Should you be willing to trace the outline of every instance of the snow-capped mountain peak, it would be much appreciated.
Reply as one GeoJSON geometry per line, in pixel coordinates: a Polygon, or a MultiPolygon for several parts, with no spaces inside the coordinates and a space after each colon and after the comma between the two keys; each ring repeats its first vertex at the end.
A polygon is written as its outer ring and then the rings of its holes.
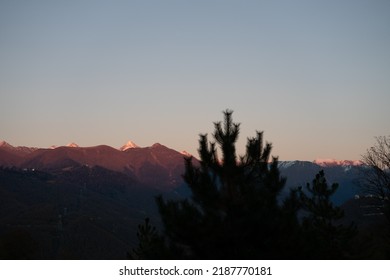
{"type": "Polygon", "coordinates": [[[186,151],[182,151],[181,154],[187,157],[192,157],[192,154],[191,154],[186,151]]]}
{"type": "Polygon", "coordinates": [[[133,142],[132,141],[128,141],[126,144],[119,148],[119,150],[123,151],[134,148],[139,148],[139,146],[133,142]]]}
{"type": "Polygon", "coordinates": [[[286,169],[292,166],[298,162],[299,161],[279,161],[278,163],[278,167],[282,169],[286,169]]]}
{"type": "Polygon", "coordinates": [[[312,162],[318,165],[323,167],[334,166],[357,166],[362,165],[362,162],[359,160],[345,160],[327,159],[317,159],[312,162]]]}
{"type": "Polygon", "coordinates": [[[67,145],[65,146],[69,147],[76,148],[80,146],[73,142],[71,143],[70,143],[67,145]]]}

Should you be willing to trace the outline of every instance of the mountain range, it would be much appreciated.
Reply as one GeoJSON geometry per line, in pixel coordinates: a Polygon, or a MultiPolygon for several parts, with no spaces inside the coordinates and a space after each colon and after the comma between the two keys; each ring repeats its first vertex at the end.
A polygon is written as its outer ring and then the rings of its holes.
{"type": "MultiPolygon", "coordinates": [[[[156,142],[151,147],[141,147],[130,140],[118,149],[105,145],[101,145],[90,147],[81,147],[74,143],[63,146],[53,146],[49,148],[42,148],[19,146],[15,147],[4,141],[0,141],[0,167],[17,168],[24,170],[37,170],[49,172],[57,172],[68,171],[80,167],[99,167],[126,175],[140,185],[162,191],[183,190],[184,182],[182,178],[184,171],[184,157],[192,156],[185,151],[179,152],[156,142]]],[[[339,205],[360,192],[358,185],[361,170],[364,166],[360,160],[353,160],[317,159],[313,161],[280,161],[279,166],[282,176],[287,177],[287,184],[286,193],[291,187],[304,186],[309,183],[320,170],[324,170],[330,183],[337,182],[340,186],[338,192],[332,199],[339,205]]],[[[194,156],[193,161],[199,162],[194,156]]]]}
{"type": "MultiPolygon", "coordinates": [[[[51,172],[55,171],[59,172],[82,166],[89,167],[101,167],[108,170],[125,174],[140,184],[162,190],[171,191],[183,185],[182,175],[184,171],[184,157],[192,156],[185,151],[180,152],[157,143],[149,147],[141,147],[130,140],[118,149],[105,145],[101,145],[90,147],[81,147],[74,143],[64,146],[45,148],[28,147],[22,146],[15,147],[4,141],[0,141],[0,166],[18,168],[26,170],[37,170],[51,172]]],[[[287,177],[287,187],[304,186],[313,179],[316,173],[323,169],[326,173],[329,182],[336,182],[340,184],[339,196],[336,196],[335,201],[341,203],[359,192],[356,184],[362,167],[362,162],[357,160],[317,159],[313,161],[279,161],[279,167],[282,175],[287,177]]]]}
{"type": "Polygon", "coordinates": [[[2,140],[0,143],[0,166],[5,167],[14,167],[24,169],[47,171],[60,170],[67,170],[81,166],[92,167],[99,166],[112,171],[120,172],[132,177],[143,184],[150,185],[155,185],[156,188],[166,188],[171,189],[176,187],[182,183],[181,176],[184,171],[183,157],[189,155],[184,152],[180,153],[163,145],[156,143],[149,147],[142,148],[130,141],[120,148],[116,149],[106,145],[102,145],[91,147],[80,147],[74,143],[65,146],[46,148],[15,147],[2,140]]]}
{"type": "MultiPolygon", "coordinates": [[[[141,147],[130,141],[118,149],[105,145],[90,147],[80,147],[74,143],[65,146],[45,148],[23,147],[15,147],[4,141],[0,141],[0,221],[0,246],[13,248],[8,253],[6,248],[0,254],[0,258],[12,259],[21,257],[13,254],[16,246],[23,258],[44,259],[120,259],[125,258],[127,252],[137,244],[137,226],[148,216],[158,228],[161,223],[155,201],[157,194],[172,199],[189,197],[191,193],[181,177],[184,172],[184,157],[191,156],[185,152],[180,152],[158,143],[148,147],[141,147]],[[25,248],[30,248],[28,252],[24,253],[25,248]]],[[[312,162],[308,161],[279,161],[279,168],[282,176],[287,178],[286,188],[284,188],[281,199],[294,187],[305,186],[320,170],[324,170],[329,183],[338,182],[340,187],[332,198],[333,202],[339,205],[351,200],[359,191],[357,184],[362,166],[358,161],[317,160],[312,162]]],[[[195,164],[199,161],[194,157],[195,164]]]]}

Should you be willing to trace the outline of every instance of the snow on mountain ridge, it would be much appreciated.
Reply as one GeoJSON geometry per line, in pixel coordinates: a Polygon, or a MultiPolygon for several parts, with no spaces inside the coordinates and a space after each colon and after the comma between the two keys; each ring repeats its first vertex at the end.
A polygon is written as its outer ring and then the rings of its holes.
{"type": "Polygon", "coordinates": [[[67,145],[65,146],[69,147],[76,148],[80,146],[73,142],[71,143],[70,143],[67,145]]]}
{"type": "Polygon", "coordinates": [[[311,164],[326,168],[327,167],[343,167],[347,171],[351,169],[351,167],[356,167],[364,165],[364,163],[359,160],[345,160],[325,159],[317,159],[311,162],[307,161],[294,160],[288,161],[279,161],[278,166],[282,169],[287,169],[298,164],[302,165],[303,164],[311,164]]]}
{"type": "Polygon", "coordinates": [[[323,167],[334,166],[359,166],[363,164],[360,160],[345,160],[327,159],[317,159],[312,162],[318,165],[323,167]]]}
{"type": "Polygon", "coordinates": [[[187,157],[192,157],[192,154],[191,154],[186,151],[179,152],[181,153],[181,154],[187,157]]]}
{"type": "Polygon", "coordinates": [[[284,169],[288,168],[297,163],[297,161],[281,161],[279,162],[278,163],[278,167],[281,168],[286,168],[284,169]]]}
{"type": "Polygon", "coordinates": [[[119,148],[120,151],[123,151],[134,148],[139,148],[139,146],[133,142],[132,141],[128,141],[126,144],[119,148]]]}

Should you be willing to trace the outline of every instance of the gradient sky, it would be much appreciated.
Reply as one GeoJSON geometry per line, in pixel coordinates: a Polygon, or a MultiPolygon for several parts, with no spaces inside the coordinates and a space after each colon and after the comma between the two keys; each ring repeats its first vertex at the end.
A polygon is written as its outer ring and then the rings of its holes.
{"type": "Polygon", "coordinates": [[[83,1],[10,1],[0,1],[0,139],[15,145],[46,147],[76,142],[81,146],[104,144],[119,147],[130,139],[142,147],[158,142],[177,150],[186,150],[197,155],[198,133],[212,133],[214,121],[222,120],[222,111],[229,108],[234,110],[233,120],[242,123],[238,151],[242,154],[247,137],[254,136],[256,130],[264,130],[266,140],[273,143],[273,155],[278,155],[281,160],[313,160],[317,158],[358,159],[375,141],[375,136],[390,135],[390,1],[371,0],[283,1],[211,1],[149,1],[145,0],[83,1]]]}

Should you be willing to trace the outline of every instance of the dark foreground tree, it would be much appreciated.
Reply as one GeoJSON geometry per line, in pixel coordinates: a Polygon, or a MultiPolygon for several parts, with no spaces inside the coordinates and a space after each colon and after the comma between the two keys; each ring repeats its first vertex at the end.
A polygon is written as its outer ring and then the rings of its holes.
{"type": "Polygon", "coordinates": [[[382,206],[381,210],[387,219],[387,228],[384,228],[382,232],[378,232],[376,237],[383,241],[379,243],[384,243],[385,244],[380,246],[383,247],[387,258],[390,258],[390,136],[381,136],[376,138],[376,144],[372,147],[368,149],[362,157],[362,161],[366,166],[362,168],[363,175],[362,178],[362,187],[364,192],[369,195],[373,200],[377,200],[378,204],[382,206]]]}
{"type": "Polygon", "coordinates": [[[158,233],[155,227],[151,225],[149,220],[150,219],[146,218],[144,224],[138,226],[137,238],[139,242],[138,247],[127,253],[127,257],[130,259],[161,259],[166,258],[166,254],[167,254],[165,245],[164,240],[158,233]]]}
{"type": "Polygon", "coordinates": [[[0,260],[4,259],[13,260],[23,260],[32,259],[36,258],[36,255],[39,248],[38,242],[34,239],[28,231],[21,229],[12,230],[0,236],[0,260]]]}
{"type": "Polygon", "coordinates": [[[296,213],[299,207],[296,192],[292,194],[284,203],[279,203],[279,195],[285,184],[286,180],[280,176],[277,158],[270,159],[272,145],[268,143],[263,144],[263,134],[259,131],[255,137],[248,139],[245,156],[237,157],[235,147],[239,133],[239,125],[232,122],[232,111],[226,110],[224,114],[224,122],[215,123],[215,131],[213,135],[215,142],[209,143],[206,135],[201,135],[199,144],[200,166],[194,166],[191,158],[186,158],[184,179],[192,191],[192,198],[179,201],[164,201],[161,196],[156,199],[165,228],[166,239],[181,252],[180,258],[203,259],[259,259],[292,258],[296,253],[297,240],[299,226],[296,213]],[[217,153],[217,146],[223,155],[220,159],[217,153]]]}
{"type": "Polygon", "coordinates": [[[384,212],[390,224],[390,221],[390,161],[390,136],[382,136],[376,138],[376,144],[365,152],[362,159],[367,168],[363,168],[363,190],[368,194],[373,195],[383,202],[384,208],[384,212]]]}
{"type": "Polygon", "coordinates": [[[338,185],[328,186],[323,171],[316,175],[312,185],[308,184],[306,194],[300,189],[292,189],[287,197],[282,201],[281,194],[287,179],[281,177],[278,167],[278,161],[276,157],[271,158],[271,143],[264,144],[262,132],[257,132],[256,137],[247,139],[246,154],[240,157],[236,156],[236,144],[239,133],[239,124],[233,123],[231,111],[224,111],[224,123],[219,122],[215,123],[214,142],[209,142],[207,135],[200,135],[199,146],[200,163],[196,165],[190,157],[185,158],[185,170],[184,179],[191,191],[191,197],[186,199],[165,201],[161,196],[156,199],[165,230],[161,236],[147,222],[139,228],[140,247],[133,251],[136,258],[213,259],[331,259],[354,258],[354,247],[351,243],[356,233],[353,226],[345,227],[338,222],[344,213],[338,208],[333,206],[329,199],[336,190],[338,185]],[[221,151],[221,158],[217,155],[221,151]]]}
{"type": "Polygon", "coordinates": [[[305,244],[304,249],[308,251],[305,252],[306,258],[315,259],[349,259],[354,258],[355,253],[355,239],[357,232],[356,228],[353,224],[346,226],[340,223],[340,221],[344,215],[343,210],[332,203],[330,199],[338,188],[338,184],[335,183],[329,186],[326,180],[324,172],[320,171],[316,176],[311,185],[308,183],[306,187],[308,194],[307,196],[304,192],[300,192],[303,209],[305,213],[302,224],[303,235],[305,239],[305,244]]]}

